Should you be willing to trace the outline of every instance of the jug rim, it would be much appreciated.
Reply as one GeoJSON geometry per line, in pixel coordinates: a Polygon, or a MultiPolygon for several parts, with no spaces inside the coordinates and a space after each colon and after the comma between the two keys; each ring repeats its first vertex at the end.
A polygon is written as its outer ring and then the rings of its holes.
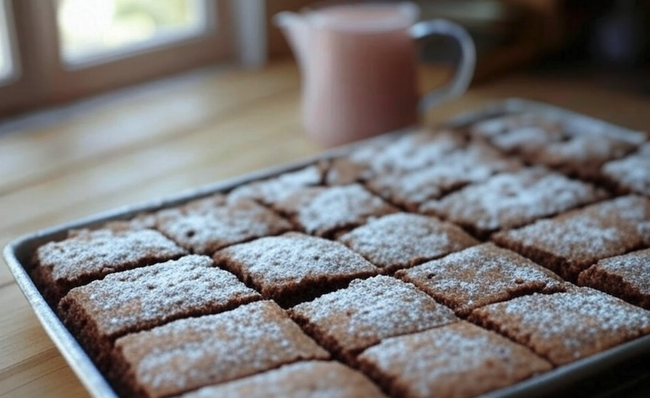
{"type": "Polygon", "coordinates": [[[341,31],[364,32],[368,33],[388,31],[399,29],[407,29],[417,22],[420,13],[420,9],[415,3],[407,1],[400,2],[376,0],[362,0],[358,1],[342,0],[328,0],[318,2],[302,8],[300,13],[308,19],[310,25],[317,27],[324,27],[341,31]],[[324,13],[325,10],[333,10],[337,8],[357,9],[370,8],[387,8],[395,9],[401,13],[397,15],[388,15],[384,17],[379,17],[375,19],[357,20],[350,18],[346,20],[337,19],[336,17],[324,13]]]}

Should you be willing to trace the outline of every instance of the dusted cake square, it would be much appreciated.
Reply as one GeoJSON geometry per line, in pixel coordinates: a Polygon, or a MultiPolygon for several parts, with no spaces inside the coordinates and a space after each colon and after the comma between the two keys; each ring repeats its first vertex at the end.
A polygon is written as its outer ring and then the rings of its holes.
{"type": "Polygon", "coordinates": [[[219,385],[206,387],[196,391],[183,395],[182,398],[205,398],[222,397],[255,398],[281,397],[294,398],[387,398],[376,385],[359,372],[336,362],[312,361],[306,361],[283,366],[281,368],[219,385]]]}
{"type": "Polygon", "coordinates": [[[285,306],[313,298],[318,295],[347,285],[352,279],[367,277],[377,273],[378,269],[358,254],[352,251],[340,243],[298,233],[288,233],[282,236],[261,238],[251,242],[232,246],[216,253],[213,258],[217,264],[238,275],[240,279],[260,292],[267,298],[273,299],[285,306]]]}
{"type": "Polygon", "coordinates": [[[392,396],[407,398],[469,398],[508,386],[541,373],[551,370],[551,365],[523,346],[514,343],[494,333],[465,322],[459,322],[418,333],[391,338],[368,349],[358,357],[362,370],[386,389],[392,396]]]}
{"type": "Polygon", "coordinates": [[[461,226],[480,236],[485,237],[497,230],[519,227],[541,218],[546,217],[606,198],[606,193],[589,184],[568,178],[540,167],[534,167],[515,172],[496,175],[483,182],[468,186],[439,200],[426,202],[420,207],[420,211],[436,215],[461,226]]]}
{"type": "Polygon", "coordinates": [[[640,147],[638,151],[624,158],[605,163],[602,168],[602,172],[607,180],[614,185],[618,187],[620,191],[627,192],[635,192],[650,197],[650,143],[646,143],[640,147]]]}
{"type": "Polygon", "coordinates": [[[377,276],[364,280],[356,280],[351,282],[348,288],[339,290],[322,296],[313,301],[300,304],[289,310],[289,315],[301,325],[305,331],[323,346],[348,363],[354,364],[356,355],[364,349],[389,337],[416,332],[458,321],[449,308],[437,303],[433,299],[417,289],[412,285],[387,276],[377,276]]]}
{"type": "Polygon", "coordinates": [[[210,385],[224,382],[266,371],[286,364],[309,359],[328,359],[330,355],[303,333],[297,325],[291,321],[280,307],[269,301],[261,301],[241,306],[231,311],[219,314],[179,320],[147,331],[125,336],[116,341],[114,352],[115,361],[112,375],[119,394],[136,397],[168,397],[210,385]]]}
{"type": "Polygon", "coordinates": [[[222,248],[230,245],[247,241],[263,236],[280,234],[291,229],[291,224],[274,212],[249,199],[242,199],[229,202],[221,194],[193,201],[181,207],[162,210],[156,216],[158,229],[187,249],[194,253],[210,255],[222,248]]]}
{"type": "Polygon", "coordinates": [[[551,219],[541,220],[522,228],[495,234],[492,238],[500,245],[518,252],[555,272],[565,279],[575,281],[581,272],[601,259],[626,253],[640,248],[650,242],[650,199],[637,196],[627,196],[591,205],[582,209],[567,212],[551,219]]]}
{"type": "Polygon", "coordinates": [[[650,333],[650,312],[631,305],[619,299],[589,288],[579,288],[575,287],[565,292],[547,295],[537,294],[517,298],[505,302],[493,304],[474,310],[469,317],[471,321],[500,333],[515,341],[525,345],[557,366],[566,364],[594,354],[646,334],[650,333]]]}
{"type": "Polygon", "coordinates": [[[579,285],[589,286],[621,298],[628,302],[646,309],[650,310],[650,249],[646,249],[622,255],[601,260],[597,263],[580,274],[578,280],[579,285]]]}
{"type": "Polygon", "coordinates": [[[511,251],[497,247],[490,243],[469,248],[426,263],[407,270],[397,271],[396,276],[415,285],[438,301],[453,309],[460,315],[465,315],[474,309],[489,304],[536,292],[550,293],[563,290],[564,282],[550,271],[511,251]]]}
{"type": "Polygon", "coordinates": [[[181,257],[186,251],[158,232],[150,229],[107,229],[71,231],[67,239],[57,242],[49,242],[37,249],[33,260],[34,266],[31,272],[31,277],[49,303],[55,307],[63,296],[72,288],[83,285],[112,273],[181,257]]]}
{"type": "Polygon", "coordinates": [[[396,213],[369,221],[366,225],[357,228],[341,236],[338,240],[386,272],[391,272],[398,269],[407,267],[463,249],[479,243],[475,239],[466,234],[462,229],[452,224],[440,221],[436,218],[407,213],[396,213]]]}
{"type": "Polygon", "coordinates": [[[73,333],[82,345],[103,369],[108,369],[111,360],[110,354],[114,340],[126,334],[152,328],[176,319],[221,312],[261,298],[259,294],[246,286],[233,275],[216,267],[208,256],[189,255],[180,259],[154,265],[111,274],[102,279],[71,290],[59,303],[58,313],[64,323],[73,333]]]}

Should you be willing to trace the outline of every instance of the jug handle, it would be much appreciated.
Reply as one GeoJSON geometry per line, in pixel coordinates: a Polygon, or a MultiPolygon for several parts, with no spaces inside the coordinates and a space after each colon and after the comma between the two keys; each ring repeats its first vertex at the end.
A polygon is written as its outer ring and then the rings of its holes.
{"type": "Polygon", "coordinates": [[[469,33],[461,26],[451,21],[440,19],[434,19],[417,23],[411,27],[410,34],[413,39],[419,40],[436,35],[454,38],[459,44],[461,51],[461,59],[455,75],[450,83],[443,87],[432,91],[428,93],[421,99],[419,104],[420,112],[423,113],[431,109],[441,103],[459,96],[463,94],[467,89],[474,73],[476,58],[475,45],[469,33]]]}

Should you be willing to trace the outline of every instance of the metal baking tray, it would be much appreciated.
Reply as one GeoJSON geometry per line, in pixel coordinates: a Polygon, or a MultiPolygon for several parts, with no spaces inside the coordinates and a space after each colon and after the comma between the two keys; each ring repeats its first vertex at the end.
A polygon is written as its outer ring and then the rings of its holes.
{"type": "MultiPolygon", "coordinates": [[[[133,206],[129,206],[39,231],[22,237],[8,244],[3,253],[9,268],[43,327],[70,366],[93,397],[112,398],[118,397],[109,384],[47,303],[28,275],[31,256],[37,247],[49,241],[63,239],[69,229],[98,227],[108,221],[123,220],[142,212],[153,211],[219,192],[227,191],[239,185],[303,167],[317,161],[343,155],[376,139],[374,138],[325,152],[320,155],[300,161],[250,174],[203,187],[174,196],[133,206]]],[[[483,398],[530,398],[544,396],[574,385],[591,377],[645,355],[650,355],[650,335],[648,335],[558,368],[541,375],[484,395],[483,398]]],[[[454,128],[461,128],[482,120],[502,115],[522,113],[532,113],[580,125],[589,129],[640,133],[577,113],[545,104],[527,100],[512,98],[493,103],[480,109],[461,114],[443,125],[454,128]]],[[[390,133],[395,136],[408,133],[411,128],[390,133]]]]}

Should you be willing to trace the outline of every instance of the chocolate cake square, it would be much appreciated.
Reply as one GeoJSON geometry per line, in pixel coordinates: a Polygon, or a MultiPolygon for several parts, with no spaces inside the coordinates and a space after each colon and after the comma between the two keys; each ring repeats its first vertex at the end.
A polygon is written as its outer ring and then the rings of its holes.
{"type": "Polygon", "coordinates": [[[489,242],[454,253],[440,259],[431,261],[407,270],[397,271],[396,276],[415,285],[438,301],[455,310],[457,314],[464,316],[474,309],[489,304],[536,292],[550,293],[563,290],[564,283],[556,274],[511,251],[497,247],[489,242]]]}
{"type": "Polygon", "coordinates": [[[263,236],[280,234],[292,228],[291,224],[277,214],[250,199],[242,199],[229,202],[220,194],[212,197],[196,200],[181,207],[163,210],[157,214],[157,228],[165,234],[193,253],[210,255],[222,248],[230,245],[247,241],[263,236]]]}
{"type": "Polygon", "coordinates": [[[229,193],[228,198],[229,201],[236,201],[243,198],[253,199],[266,205],[272,205],[284,199],[294,193],[306,187],[321,185],[324,180],[324,175],[327,164],[326,162],[320,162],[295,171],[287,172],[273,178],[252,182],[239,186],[229,193]]]}
{"type": "Polygon", "coordinates": [[[466,234],[462,229],[452,224],[444,222],[432,217],[406,213],[396,213],[369,221],[366,225],[357,228],[341,236],[338,240],[373,263],[385,272],[391,272],[401,268],[412,266],[479,243],[475,239],[466,234]]]}
{"type": "Polygon", "coordinates": [[[394,207],[388,204],[378,197],[373,195],[360,185],[354,184],[345,186],[325,187],[317,187],[307,188],[295,193],[273,207],[280,212],[286,215],[306,233],[324,237],[331,237],[337,233],[353,228],[366,222],[369,218],[378,217],[398,211],[394,207]]]}
{"type": "Polygon", "coordinates": [[[247,287],[232,274],[215,267],[211,259],[207,256],[189,255],[176,260],[108,275],[103,279],[73,289],[59,302],[58,313],[64,323],[91,356],[102,369],[107,369],[111,359],[102,356],[110,352],[115,339],[129,333],[150,329],[176,319],[222,312],[261,298],[258,293],[247,287]]]}
{"type": "Polygon", "coordinates": [[[358,357],[362,370],[381,385],[393,396],[407,398],[469,398],[502,388],[547,371],[551,370],[551,365],[526,348],[510,341],[494,333],[465,322],[459,322],[418,333],[391,338],[368,349],[358,357]]]}
{"type": "Polygon", "coordinates": [[[56,307],[60,299],[72,288],[83,285],[112,273],[181,257],[186,251],[158,232],[150,229],[112,229],[107,228],[92,231],[88,230],[71,231],[67,239],[57,242],[49,242],[37,249],[33,260],[34,266],[31,272],[32,279],[51,306],[56,307]]]}
{"type": "Polygon", "coordinates": [[[597,263],[581,273],[578,279],[579,284],[585,286],[589,286],[621,298],[628,302],[646,309],[650,310],[650,249],[646,249],[622,255],[601,260],[597,263]]]}
{"type": "Polygon", "coordinates": [[[285,397],[298,398],[322,397],[351,398],[387,398],[376,385],[359,372],[336,362],[312,361],[307,361],[283,366],[278,369],[219,385],[206,387],[183,395],[182,398],[202,398],[225,397],[252,398],[285,397]]]}
{"type": "Polygon", "coordinates": [[[336,291],[322,296],[310,302],[300,304],[289,310],[289,315],[311,336],[323,346],[338,357],[350,364],[354,364],[356,355],[364,349],[389,337],[417,332],[454,322],[458,320],[449,308],[437,303],[431,298],[411,285],[387,276],[378,276],[363,280],[356,280],[351,282],[348,288],[336,291]]]}
{"type": "Polygon", "coordinates": [[[601,259],[626,253],[640,248],[650,242],[650,199],[637,196],[627,196],[591,205],[582,209],[571,211],[551,219],[540,220],[526,227],[494,234],[492,239],[500,245],[518,252],[555,272],[565,279],[575,282],[579,273],[601,259]]]}
{"type": "Polygon", "coordinates": [[[499,172],[516,170],[520,164],[514,160],[505,158],[492,148],[484,144],[478,142],[448,153],[441,153],[435,161],[427,167],[413,170],[403,170],[389,171],[378,175],[366,184],[369,189],[389,202],[412,211],[417,210],[421,204],[427,201],[441,197],[449,192],[474,182],[482,181],[499,172]]]}
{"type": "Polygon", "coordinates": [[[606,162],[602,169],[602,173],[608,181],[618,187],[621,192],[635,192],[646,196],[650,196],[650,143],[646,143],[635,153],[622,159],[606,162]]]}
{"type": "Polygon", "coordinates": [[[471,129],[473,134],[487,139],[494,145],[507,153],[519,155],[530,162],[556,168],[566,173],[589,179],[597,179],[601,177],[599,170],[605,162],[622,157],[632,152],[646,140],[642,133],[624,132],[612,129],[605,125],[586,124],[578,118],[562,121],[548,116],[531,114],[520,114],[494,118],[474,124],[471,129]]]}
{"type": "Polygon", "coordinates": [[[367,277],[377,273],[378,269],[358,254],[352,251],[340,243],[298,233],[288,233],[281,236],[261,238],[251,242],[232,246],[215,253],[214,259],[217,264],[239,276],[240,280],[260,291],[265,297],[276,300],[282,304],[287,305],[310,299],[318,295],[347,285],[352,279],[367,277]]]}
{"type": "Polygon", "coordinates": [[[330,355],[303,333],[297,325],[290,320],[280,307],[268,300],[244,305],[226,313],[179,320],[151,330],[125,336],[116,341],[113,355],[115,359],[112,375],[118,393],[135,397],[166,397],[179,394],[210,385],[224,382],[266,371],[287,364],[308,359],[328,359],[330,355]]]}
{"type": "Polygon", "coordinates": [[[471,321],[500,333],[513,340],[525,345],[557,366],[569,363],[594,354],[646,334],[650,333],[650,312],[631,305],[619,299],[589,288],[579,288],[575,287],[564,292],[547,295],[539,294],[521,297],[505,302],[493,304],[474,310],[469,317],[471,321]]]}
{"type": "Polygon", "coordinates": [[[481,237],[485,237],[494,231],[522,226],[542,217],[546,217],[605,198],[605,192],[589,184],[568,178],[560,174],[550,172],[540,166],[515,172],[496,175],[483,182],[468,186],[439,200],[426,202],[420,207],[420,211],[439,216],[464,227],[481,237]]]}

